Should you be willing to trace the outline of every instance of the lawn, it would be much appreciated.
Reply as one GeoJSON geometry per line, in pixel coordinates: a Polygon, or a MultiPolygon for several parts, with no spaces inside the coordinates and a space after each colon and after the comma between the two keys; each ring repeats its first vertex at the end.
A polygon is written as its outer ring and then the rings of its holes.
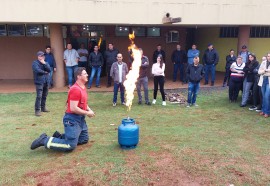
{"type": "MultiPolygon", "coordinates": [[[[45,113],[40,117],[34,116],[34,107],[35,93],[0,94],[0,160],[1,164],[0,175],[0,185],[132,185],[231,185],[270,185],[270,125],[269,120],[259,116],[255,111],[250,111],[246,108],[240,108],[238,103],[228,103],[227,89],[217,89],[210,91],[202,90],[198,98],[198,107],[187,108],[183,106],[167,103],[167,107],[161,106],[161,98],[159,97],[156,105],[149,106],[145,105],[138,105],[136,96],[131,111],[127,112],[126,107],[119,105],[112,107],[112,93],[89,93],[89,105],[96,112],[96,117],[92,119],[87,118],[91,139],[89,143],[78,147],[71,153],[53,152],[42,147],[32,151],[30,145],[34,139],[44,132],[51,136],[55,130],[63,132],[62,119],[65,108],[67,93],[49,93],[47,103],[51,113],[45,113]],[[132,150],[123,150],[119,147],[117,139],[117,128],[123,118],[129,117],[134,118],[140,128],[140,141],[137,148],[132,150]]],[[[186,96],[186,91],[178,90],[182,93],[186,96]]]]}

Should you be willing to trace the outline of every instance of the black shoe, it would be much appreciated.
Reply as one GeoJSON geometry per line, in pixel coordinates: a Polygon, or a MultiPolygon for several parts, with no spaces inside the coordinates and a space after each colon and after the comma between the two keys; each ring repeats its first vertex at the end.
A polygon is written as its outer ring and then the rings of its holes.
{"type": "Polygon", "coordinates": [[[61,138],[62,136],[60,132],[56,131],[55,131],[53,135],[51,136],[57,138],[61,138]]]}
{"type": "Polygon", "coordinates": [[[141,105],[142,103],[142,101],[138,101],[138,104],[141,105]]]}
{"type": "Polygon", "coordinates": [[[205,82],[204,85],[208,85],[208,82],[205,82]]]}
{"type": "Polygon", "coordinates": [[[150,106],[152,104],[150,102],[146,102],[145,104],[150,106]]]}
{"type": "Polygon", "coordinates": [[[91,89],[91,86],[88,86],[87,89],[91,89]]]}
{"type": "Polygon", "coordinates": [[[111,85],[107,85],[107,88],[111,87],[111,85]]]}
{"type": "Polygon", "coordinates": [[[226,82],[225,84],[224,82],[222,87],[225,87],[226,86],[226,82]]]}
{"type": "Polygon", "coordinates": [[[101,88],[101,86],[99,85],[97,85],[96,88],[101,88]]]}
{"type": "Polygon", "coordinates": [[[37,117],[41,116],[41,111],[37,110],[39,111],[35,111],[35,116],[39,116],[37,117]]]}
{"type": "Polygon", "coordinates": [[[211,86],[214,86],[214,82],[211,82],[211,86]]]}
{"type": "Polygon", "coordinates": [[[41,146],[44,146],[45,144],[45,140],[47,139],[47,135],[44,133],[40,135],[40,137],[33,141],[30,148],[32,149],[30,150],[33,150],[41,146]]]}
{"type": "Polygon", "coordinates": [[[246,107],[246,104],[241,104],[240,107],[246,107]]]}
{"type": "Polygon", "coordinates": [[[41,111],[44,112],[51,112],[46,108],[42,108],[41,111]]]}

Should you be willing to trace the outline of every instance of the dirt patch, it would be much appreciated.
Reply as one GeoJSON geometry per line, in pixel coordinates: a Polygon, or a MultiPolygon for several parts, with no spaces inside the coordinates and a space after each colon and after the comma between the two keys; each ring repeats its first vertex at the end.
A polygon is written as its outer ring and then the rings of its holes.
{"type": "MultiPolygon", "coordinates": [[[[136,173],[143,179],[148,181],[148,186],[170,185],[185,186],[189,185],[190,186],[197,186],[202,185],[201,182],[202,180],[199,178],[195,178],[188,173],[184,169],[178,161],[169,153],[165,151],[161,153],[159,152],[151,152],[146,156],[150,157],[151,163],[147,161],[142,161],[139,156],[138,156],[131,151],[127,153],[126,161],[128,168],[137,170],[141,171],[136,173]],[[134,167],[135,164],[139,165],[139,167],[134,167]]],[[[129,185],[135,184],[128,181],[124,184],[129,185]]]]}

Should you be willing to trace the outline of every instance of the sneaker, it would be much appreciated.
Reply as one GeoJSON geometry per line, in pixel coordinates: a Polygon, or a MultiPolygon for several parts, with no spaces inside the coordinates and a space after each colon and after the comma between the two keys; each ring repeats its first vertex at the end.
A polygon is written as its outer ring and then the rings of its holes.
{"type": "Polygon", "coordinates": [[[246,107],[246,104],[241,104],[240,107],[246,107]]]}
{"type": "Polygon", "coordinates": [[[211,82],[211,86],[214,86],[214,82],[211,82]]]}
{"type": "Polygon", "coordinates": [[[257,109],[257,107],[256,106],[253,106],[249,107],[249,111],[250,109],[252,111],[257,109]]]}
{"type": "Polygon", "coordinates": [[[114,108],[116,105],[116,103],[113,103],[114,108]]]}
{"type": "Polygon", "coordinates": [[[194,104],[191,105],[197,107],[200,105],[197,105],[195,102],[194,104]]]}
{"type": "Polygon", "coordinates": [[[53,135],[51,136],[57,138],[61,138],[61,136],[62,136],[60,132],[56,131],[55,131],[53,135]]]}
{"type": "Polygon", "coordinates": [[[208,82],[205,82],[204,85],[208,85],[208,82]]]}
{"type": "Polygon", "coordinates": [[[35,111],[35,116],[39,116],[38,117],[42,115],[41,112],[42,111],[35,111]]]}
{"type": "Polygon", "coordinates": [[[141,105],[142,103],[142,101],[139,101],[138,104],[141,105]]]}
{"type": "Polygon", "coordinates": [[[186,107],[189,108],[190,108],[191,105],[188,103],[186,107]]]}
{"type": "Polygon", "coordinates": [[[43,112],[50,112],[46,107],[40,110],[43,112]]]}
{"type": "Polygon", "coordinates": [[[126,103],[124,102],[122,102],[122,105],[126,105],[126,103]]]}
{"type": "Polygon", "coordinates": [[[256,111],[257,112],[261,112],[261,108],[257,108],[256,111]]]}
{"type": "Polygon", "coordinates": [[[166,106],[166,101],[163,101],[162,104],[162,106],[166,106]]]}
{"type": "Polygon", "coordinates": [[[100,88],[102,87],[99,85],[95,87],[100,88]]]}
{"type": "Polygon", "coordinates": [[[146,102],[145,104],[150,106],[152,104],[150,102],[146,102]]]}
{"type": "Polygon", "coordinates": [[[155,104],[156,103],[156,99],[153,99],[152,104],[155,104]]]}
{"type": "Polygon", "coordinates": [[[44,133],[40,135],[40,137],[33,141],[30,148],[32,149],[30,150],[33,150],[41,146],[44,146],[45,145],[45,141],[47,138],[47,137],[46,133],[44,133]]]}

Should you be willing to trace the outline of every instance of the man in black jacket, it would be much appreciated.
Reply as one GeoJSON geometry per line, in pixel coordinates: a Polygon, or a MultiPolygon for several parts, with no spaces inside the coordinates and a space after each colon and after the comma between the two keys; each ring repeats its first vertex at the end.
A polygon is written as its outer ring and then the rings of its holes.
{"type": "Polygon", "coordinates": [[[44,52],[40,51],[38,52],[37,53],[37,58],[39,58],[32,63],[32,68],[34,77],[34,81],[36,88],[36,92],[35,111],[35,115],[37,116],[41,116],[41,111],[44,112],[49,112],[46,107],[46,98],[48,94],[49,78],[49,74],[51,70],[49,64],[45,62],[45,59],[44,52]]]}
{"type": "Polygon", "coordinates": [[[205,67],[205,85],[209,84],[208,83],[208,75],[211,71],[211,86],[214,86],[215,78],[215,70],[217,63],[218,65],[219,60],[219,56],[217,52],[213,47],[213,44],[208,44],[208,48],[205,52],[203,56],[203,63],[205,67]]]}
{"type": "Polygon", "coordinates": [[[200,86],[200,80],[203,78],[204,74],[204,69],[203,65],[199,64],[199,57],[194,57],[194,63],[189,65],[187,69],[187,76],[189,81],[188,86],[188,100],[187,107],[193,106],[198,106],[196,103],[196,99],[200,86]]]}
{"type": "Polygon", "coordinates": [[[96,72],[97,72],[96,85],[97,88],[101,88],[100,83],[100,79],[101,71],[103,64],[103,58],[102,54],[98,51],[99,49],[97,45],[94,46],[94,51],[90,53],[89,60],[89,64],[92,69],[91,71],[91,75],[89,79],[88,87],[86,88],[90,89],[92,84],[92,82],[96,72]]]}
{"type": "Polygon", "coordinates": [[[165,52],[161,49],[161,44],[158,44],[157,47],[158,48],[154,51],[153,56],[153,63],[156,63],[157,61],[157,59],[158,55],[162,55],[162,57],[164,60],[165,63],[166,58],[165,54],[166,56],[165,52]]]}
{"type": "Polygon", "coordinates": [[[182,81],[182,83],[185,83],[186,80],[184,79],[185,73],[185,65],[187,62],[187,56],[185,51],[183,50],[181,50],[181,45],[177,43],[176,50],[174,50],[171,56],[172,63],[174,64],[173,81],[174,82],[176,81],[178,70],[179,68],[180,74],[180,81],[182,81]]]}
{"type": "Polygon", "coordinates": [[[110,70],[113,63],[117,61],[116,57],[119,52],[117,49],[115,49],[112,43],[109,43],[108,45],[108,49],[106,50],[104,54],[104,59],[106,64],[107,78],[108,76],[107,83],[107,87],[110,87],[111,85],[112,78],[111,78],[110,74],[110,70]]]}

